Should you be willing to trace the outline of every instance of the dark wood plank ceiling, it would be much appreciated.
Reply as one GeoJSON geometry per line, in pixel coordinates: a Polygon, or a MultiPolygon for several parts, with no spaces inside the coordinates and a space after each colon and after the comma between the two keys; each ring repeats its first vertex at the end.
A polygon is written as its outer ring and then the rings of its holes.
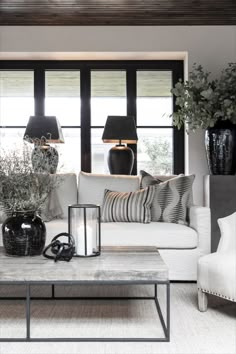
{"type": "Polygon", "coordinates": [[[0,0],[0,25],[79,25],[84,26],[91,25],[178,25],[236,25],[236,0],[0,0]]]}

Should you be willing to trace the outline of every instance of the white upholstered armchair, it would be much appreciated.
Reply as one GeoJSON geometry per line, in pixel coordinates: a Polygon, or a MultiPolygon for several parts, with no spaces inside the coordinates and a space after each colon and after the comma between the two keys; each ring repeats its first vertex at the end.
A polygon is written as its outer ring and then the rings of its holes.
{"type": "Polygon", "coordinates": [[[198,262],[198,305],[200,311],[206,311],[208,302],[207,295],[211,294],[236,302],[236,212],[226,217],[218,219],[218,223],[221,231],[221,236],[217,251],[214,253],[201,257],[198,262]]]}

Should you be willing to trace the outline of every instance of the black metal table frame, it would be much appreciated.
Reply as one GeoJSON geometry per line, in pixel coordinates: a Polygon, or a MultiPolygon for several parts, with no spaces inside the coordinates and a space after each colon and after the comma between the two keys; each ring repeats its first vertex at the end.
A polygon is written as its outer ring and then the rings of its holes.
{"type": "Polygon", "coordinates": [[[26,300],[26,337],[22,338],[0,338],[0,342],[170,342],[170,284],[169,280],[161,281],[163,280],[155,281],[134,281],[128,280],[130,281],[52,281],[54,282],[46,281],[14,281],[8,282],[6,281],[0,282],[0,285],[26,285],[26,297],[0,297],[0,300],[26,300]],[[51,338],[31,337],[31,329],[30,325],[31,319],[31,300],[154,300],[165,337],[135,338],[137,337],[131,338],[126,337],[122,338],[118,337],[118,338],[111,337],[111,338],[90,337],[68,338],[51,338]],[[154,295],[146,297],[71,297],[63,297],[55,296],[55,285],[130,285],[154,285],[154,295]],[[52,293],[51,297],[31,297],[31,285],[52,285],[52,293]],[[157,285],[166,285],[166,321],[164,320],[160,305],[158,300],[157,285]]]}

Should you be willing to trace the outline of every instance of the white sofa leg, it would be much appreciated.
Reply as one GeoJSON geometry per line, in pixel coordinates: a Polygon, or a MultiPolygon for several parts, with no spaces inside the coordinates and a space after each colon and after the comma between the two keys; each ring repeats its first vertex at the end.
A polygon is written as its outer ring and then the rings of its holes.
{"type": "Polygon", "coordinates": [[[198,289],[198,305],[199,311],[203,312],[207,311],[208,299],[208,297],[206,293],[202,292],[202,290],[200,289],[198,289]]]}

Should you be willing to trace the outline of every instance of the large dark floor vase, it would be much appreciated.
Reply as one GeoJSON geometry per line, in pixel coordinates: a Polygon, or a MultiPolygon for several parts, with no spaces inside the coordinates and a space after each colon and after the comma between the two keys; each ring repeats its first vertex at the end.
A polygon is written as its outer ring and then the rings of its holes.
{"type": "Polygon", "coordinates": [[[207,156],[208,163],[209,169],[211,174],[216,175],[234,175],[236,172],[236,125],[228,121],[224,121],[217,124],[213,127],[206,130],[206,136],[205,140],[207,156]]]}
{"type": "Polygon", "coordinates": [[[12,256],[29,256],[40,255],[44,249],[46,237],[46,228],[44,223],[40,217],[36,213],[32,212],[15,212],[12,216],[8,217],[2,225],[3,244],[5,248],[6,254],[12,256]]]}

